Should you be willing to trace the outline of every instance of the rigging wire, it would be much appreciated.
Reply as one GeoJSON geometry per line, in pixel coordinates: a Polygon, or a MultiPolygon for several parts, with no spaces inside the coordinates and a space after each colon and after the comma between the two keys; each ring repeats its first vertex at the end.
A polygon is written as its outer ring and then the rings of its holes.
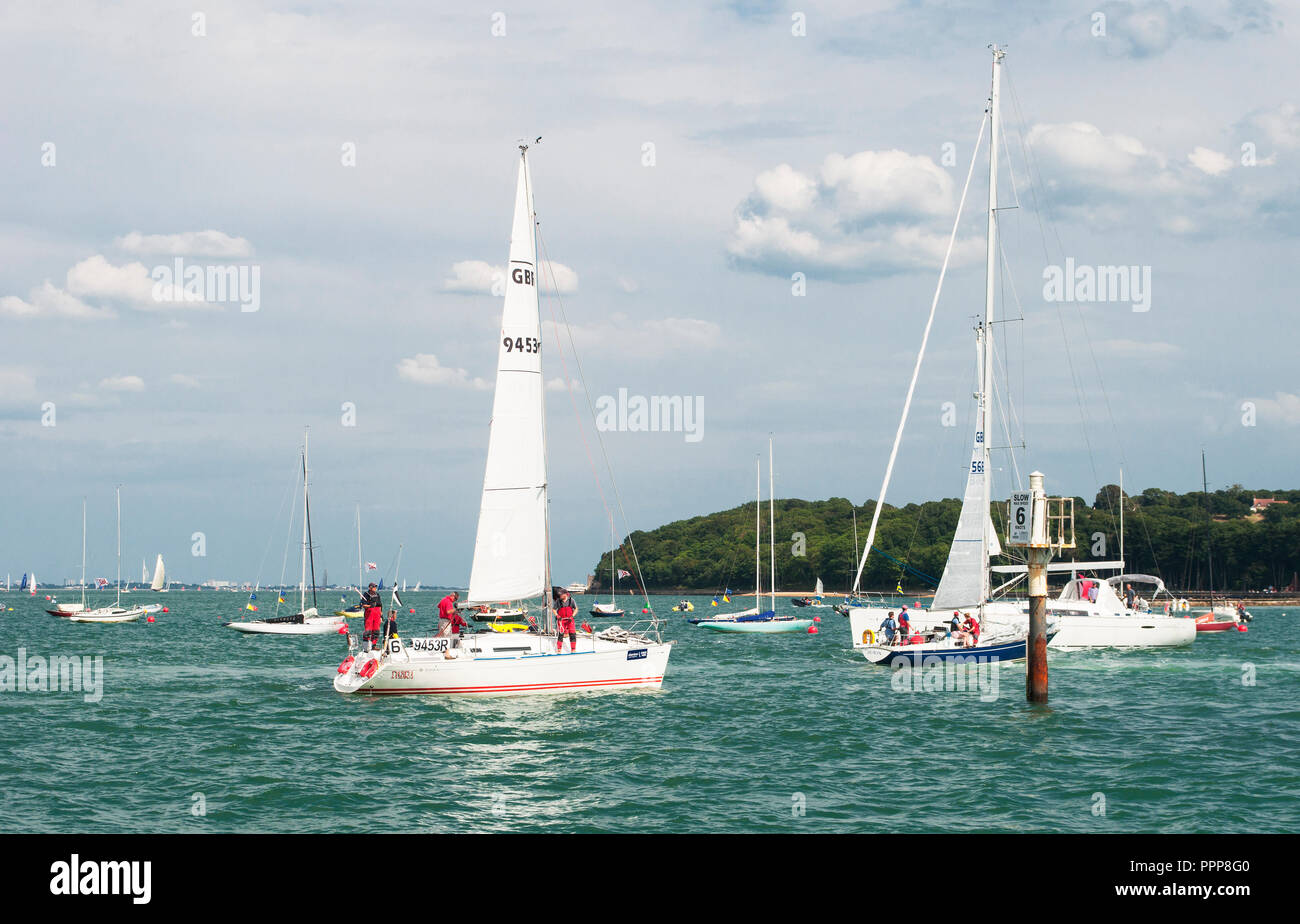
{"type": "MultiPolygon", "coordinates": [[[[553,301],[549,306],[565,377],[565,389],[569,394],[579,425],[579,429],[601,500],[607,514],[612,517],[613,512],[605,496],[600,477],[595,465],[573,394],[573,381],[570,377],[562,343],[558,334],[563,320],[563,328],[568,338],[578,376],[592,419],[597,417],[565,310],[563,301],[554,277],[553,265],[542,233],[540,221],[536,221],[537,235],[553,294],[553,301]],[[558,303],[561,320],[556,319],[554,306],[558,303]]],[[[632,559],[640,585],[646,608],[651,608],[629,523],[600,429],[595,428],[596,440],[608,473],[620,516],[628,529],[627,542],[631,550],[632,559]]]]}

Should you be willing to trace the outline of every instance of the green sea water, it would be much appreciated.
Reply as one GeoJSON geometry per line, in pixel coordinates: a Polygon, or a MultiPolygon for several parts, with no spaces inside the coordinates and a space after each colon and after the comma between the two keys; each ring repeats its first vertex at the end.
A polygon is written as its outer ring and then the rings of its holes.
{"type": "MultiPolygon", "coordinates": [[[[903,691],[891,674],[852,653],[845,619],[822,609],[819,635],[737,636],[707,633],[669,612],[675,598],[652,598],[675,645],[662,690],[478,699],[341,697],[330,686],[346,646],[341,637],[245,637],[221,625],[242,615],[242,595],[185,591],[147,598],[170,607],[154,624],[80,625],[45,615],[42,597],[0,593],[0,656],[101,655],[104,667],[102,698],[90,703],[81,692],[0,692],[0,831],[9,832],[965,832],[1272,832],[1300,830],[1300,646],[1296,611],[1257,607],[1249,631],[1204,636],[1183,650],[1051,653],[1049,706],[1024,703],[1024,665],[997,667],[998,691],[903,691]]],[[[428,634],[439,593],[406,594],[403,635],[428,634]]],[[[709,611],[708,598],[694,598],[698,613],[709,611]]]]}

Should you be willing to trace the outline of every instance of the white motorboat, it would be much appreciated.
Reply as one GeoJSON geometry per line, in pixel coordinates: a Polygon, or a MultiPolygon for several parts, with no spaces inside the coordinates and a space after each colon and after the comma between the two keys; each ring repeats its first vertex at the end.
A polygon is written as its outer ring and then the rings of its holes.
{"type": "Polygon", "coordinates": [[[478,632],[470,635],[386,640],[381,650],[351,653],[338,667],[333,686],[341,693],[381,695],[410,694],[488,695],[499,694],[549,694],[585,690],[657,689],[661,686],[672,646],[660,639],[657,620],[652,614],[648,627],[613,628],[579,635],[575,651],[557,652],[554,602],[551,597],[545,404],[538,291],[537,229],[526,144],[521,146],[501,329],[498,341],[498,366],[477,535],[467,598],[471,604],[540,599],[540,631],[478,632]]]}
{"type": "MultiPolygon", "coordinates": [[[[309,488],[308,449],[308,434],[305,432],[302,454],[303,511],[301,573],[299,586],[300,604],[298,612],[288,615],[232,622],[225,624],[230,628],[245,634],[292,635],[309,635],[338,634],[346,627],[346,617],[335,615],[321,616],[317,610],[314,558],[311,538],[309,488]],[[309,560],[311,564],[311,595],[313,603],[309,608],[306,604],[308,569],[309,560]]],[[[255,610],[250,597],[249,611],[255,610]]]]}

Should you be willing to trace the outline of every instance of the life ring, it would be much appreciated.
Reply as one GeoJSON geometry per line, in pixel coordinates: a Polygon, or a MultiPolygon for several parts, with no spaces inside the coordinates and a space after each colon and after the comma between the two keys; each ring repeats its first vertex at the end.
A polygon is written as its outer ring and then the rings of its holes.
{"type": "Polygon", "coordinates": [[[374,675],[378,666],[378,659],[371,659],[361,668],[358,674],[361,678],[368,679],[374,675]]]}
{"type": "Polygon", "coordinates": [[[862,635],[862,643],[866,645],[874,645],[876,640],[874,631],[870,629],[864,629],[862,635]]]}
{"type": "Polygon", "coordinates": [[[351,655],[350,655],[341,662],[337,670],[338,674],[346,674],[354,662],[355,658],[351,655]]]}

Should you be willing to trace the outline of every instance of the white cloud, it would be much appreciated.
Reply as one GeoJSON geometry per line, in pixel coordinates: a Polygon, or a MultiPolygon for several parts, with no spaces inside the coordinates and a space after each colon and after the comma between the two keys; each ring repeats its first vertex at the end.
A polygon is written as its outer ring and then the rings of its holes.
{"type": "Polygon", "coordinates": [[[74,295],[127,301],[137,303],[152,302],[153,281],[150,277],[148,269],[141,263],[135,262],[119,267],[111,264],[101,255],[95,255],[76,264],[67,271],[66,286],[74,295]]]}
{"type": "Polygon", "coordinates": [[[1300,425],[1300,395],[1283,392],[1275,392],[1274,399],[1255,399],[1258,417],[1263,420],[1275,421],[1290,426],[1300,425]]]}
{"type": "Polygon", "coordinates": [[[1188,159],[1196,168],[1209,175],[1216,176],[1225,173],[1232,168],[1234,163],[1232,159],[1224,154],[1204,147],[1198,146],[1188,155],[1188,159]]]}
{"type": "Polygon", "coordinates": [[[120,392],[139,392],[144,390],[144,380],[137,375],[118,375],[102,379],[99,383],[99,388],[109,391],[120,392]]]}
{"type": "Polygon", "coordinates": [[[479,377],[471,378],[466,370],[442,366],[435,354],[417,354],[416,356],[401,359],[396,367],[399,378],[416,384],[485,390],[491,389],[491,383],[479,377]]]}
{"type": "Polygon", "coordinates": [[[104,320],[116,317],[116,313],[110,308],[92,307],[73,295],[47,281],[33,289],[26,300],[13,296],[0,296],[0,314],[14,318],[57,317],[90,320],[104,320]]]}
{"type": "MultiPolygon", "coordinates": [[[[806,272],[837,278],[857,278],[939,266],[946,248],[956,205],[954,181],[949,173],[928,157],[898,150],[868,151],[847,155],[833,153],[825,158],[815,179],[786,164],[758,173],[753,190],[737,211],[727,251],[734,265],[776,275],[806,272]]],[[[980,246],[974,239],[956,242],[953,255],[954,266],[979,258],[980,246]]]]}
{"type": "Polygon", "coordinates": [[[252,245],[247,239],[231,236],[216,230],[147,235],[133,231],[116,239],[115,244],[126,252],[138,255],[203,256],[222,258],[233,258],[246,257],[252,255],[252,245]]]}
{"type": "MultiPolygon", "coordinates": [[[[450,276],[443,281],[444,291],[468,294],[494,294],[503,295],[506,276],[505,268],[479,260],[453,262],[450,276]],[[493,287],[497,285],[497,292],[493,293],[493,287]]],[[[551,292],[553,278],[554,287],[561,294],[571,294],[578,289],[578,275],[572,268],[554,261],[550,264],[542,263],[542,285],[539,291],[544,294],[551,292]]]]}

